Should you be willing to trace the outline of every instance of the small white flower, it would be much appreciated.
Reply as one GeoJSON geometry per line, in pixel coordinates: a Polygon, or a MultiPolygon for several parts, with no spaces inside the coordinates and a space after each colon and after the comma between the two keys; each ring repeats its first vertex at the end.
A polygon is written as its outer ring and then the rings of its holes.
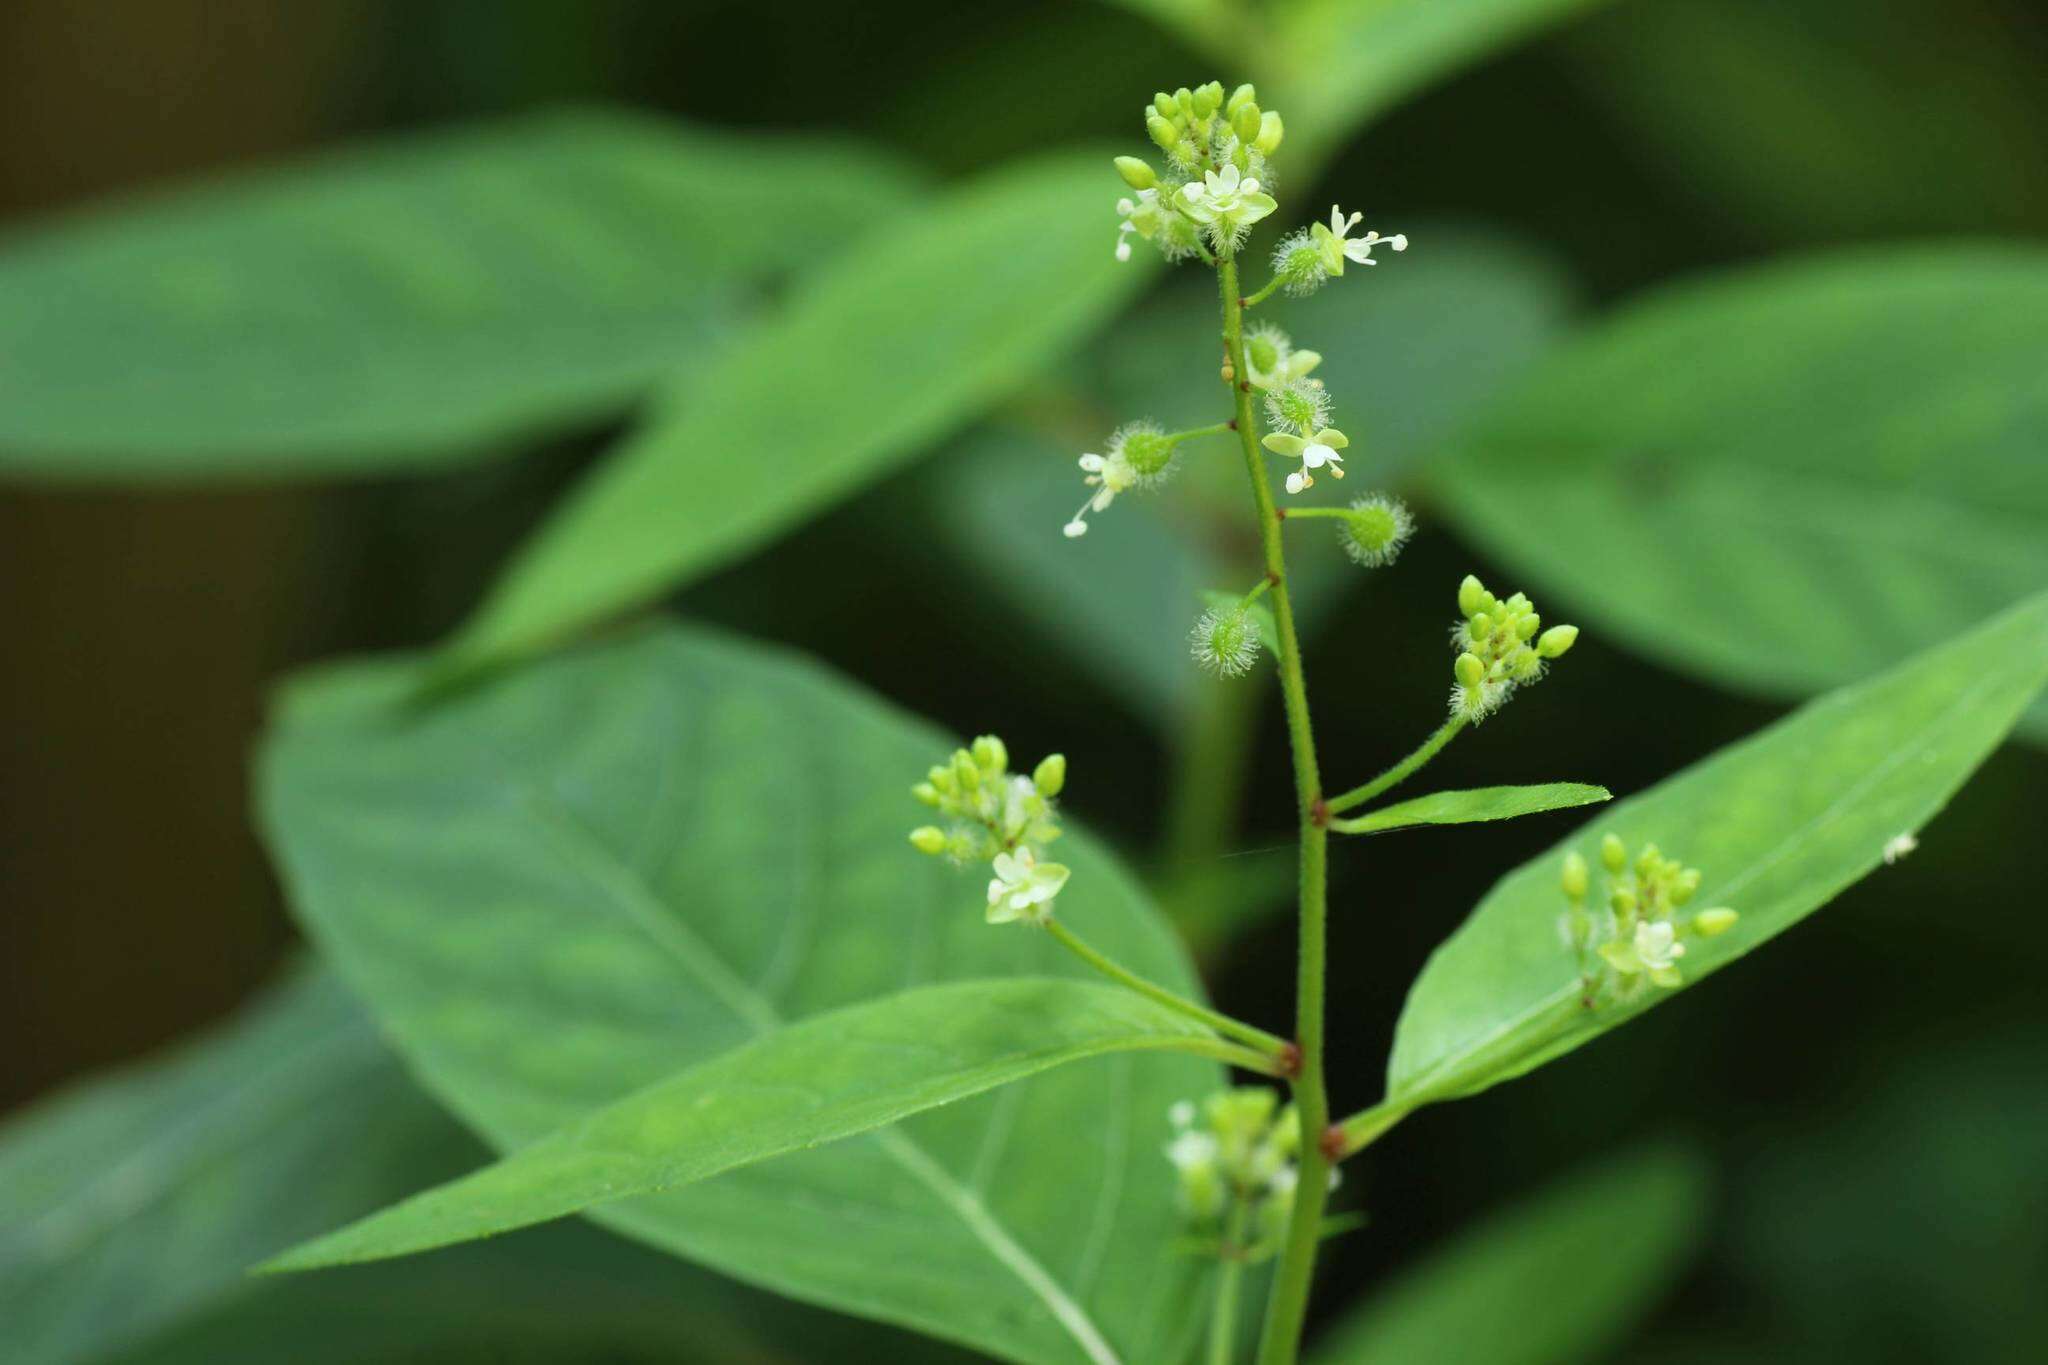
{"type": "Polygon", "coordinates": [[[1119,449],[1113,446],[1109,454],[1086,453],[1079,457],[1078,464],[1084,474],[1084,485],[1095,489],[1063,530],[1067,538],[1077,538],[1087,532],[1085,517],[1091,511],[1100,512],[1108,508],[1116,496],[1134,486],[1140,480],[1137,472],[1122,455],[1119,449]]]}
{"type": "Polygon", "coordinates": [[[1171,1105],[1168,1112],[1169,1122],[1174,1128],[1184,1130],[1192,1126],[1196,1115],[1196,1107],[1192,1101],[1183,1099],[1171,1105]]]}
{"type": "Polygon", "coordinates": [[[1301,460],[1302,469],[1289,474],[1285,483],[1289,494],[1297,494],[1312,486],[1315,481],[1309,471],[1326,468],[1332,476],[1340,479],[1344,476],[1340,451],[1348,446],[1348,439],[1339,429],[1324,427],[1305,437],[1283,432],[1270,433],[1261,440],[1264,446],[1278,454],[1301,460]]]}
{"type": "Polygon", "coordinates": [[[1116,210],[1121,216],[1115,253],[1117,261],[1130,260],[1131,250],[1129,238],[1133,233],[1150,241],[1157,236],[1164,222],[1164,211],[1159,203],[1157,189],[1147,189],[1137,192],[1136,198],[1125,197],[1118,200],[1116,210]]]}
{"type": "Polygon", "coordinates": [[[1258,178],[1243,176],[1234,163],[1226,163],[1220,171],[1206,171],[1201,181],[1190,181],[1182,186],[1176,196],[1178,208],[1189,219],[1211,229],[1211,234],[1219,240],[1231,238],[1272,213],[1277,207],[1277,200],[1262,192],[1258,178]]]}
{"type": "Polygon", "coordinates": [[[1888,865],[1893,865],[1916,850],[1918,846],[1918,839],[1911,832],[1903,832],[1888,840],[1882,850],[1883,861],[1888,865]]]}
{"type": "Polygon", "coordinates": [[[1055,863],[1040,863],[1031,847],[1023,846],[1013,852],[1001,852],[994,857],[992,865],[995,875],[988,885],[987,921],[992,924],[1019,921],[1042,923],[1050,917],[1053,901],[1071,875],[1067,866],[1055,863]]]}
{"type": "Polygon", "coordinates": [[[1166,1155],[1175,1168],[1184,1173],[1202,1172],[1214,1166],[1220,1154],[1220,1145],[1216,1136],[1209,1132],[1189,1129],[1179,1132],[1166,1149],[1166,1155]]]}
{"type": "Polygon", "coordinates": [[[1395,251],[1405,251],[1409,242],[1404,233],[1384,237],[1376,231],[1368,231],[1363,238],[1349,239],[1346,234],[1361,221],[1362,214],[1354,213],[1346,217],[1338,206],[1333,206],[1328,227],[1318,222],[1310,227],[1311,239],[1320,252],[1323,267],[1330,275],[1342,275],[1345,261],[1369,265],[1377,264],[1370,254],[1375,246],[1384,245],[1395,251]]]}

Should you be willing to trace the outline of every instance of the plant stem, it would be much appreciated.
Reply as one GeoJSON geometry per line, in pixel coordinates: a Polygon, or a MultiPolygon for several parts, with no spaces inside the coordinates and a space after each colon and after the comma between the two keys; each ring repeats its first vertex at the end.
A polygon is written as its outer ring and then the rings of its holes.
{"type": "Polygon", "coordinates": [[[1294,520],[1310,518],[1339,518],[1353,515],[1348,509],[1329,507],[1303,507],[1286,509],[1282,520],[1294,520]]]}
{"type": "Polygon", "coordinates": [[[1227,421],[1206,427],[1180,432],[1172,433],[1172,439],[1177,442],[1208,436],[1223,434],[1231,430],[1231,424],[1227,421]]]}
{"type": "Polygon", "coordinates": [[[1454,716],[1448,720],[1421,745],[1398,763],[1370,781],[1330,800],[1328,810],[1334,814],[1351,808],[1381,794],[1397,785],[1427,763],[1467,726],[1468,722],[1464,716],[1454,716]]]}
{"type": "Polygon", "coordinates": [[[1275,1060],[1288,1049],[1285,1040],[1185,998],[1127,969],[1088,944],[1057,919],[1047,919],[1043,926],[1050,935],[1087,964],[1110,979],[1174,1011],[1202,1022],[1220,1034],[1246,1044],[1265,1055],[1267,1065],[1253,1069],[1269,1071],[1275,1060]]]}
{"type": "Polygon", "coordinates": [[[1296,782],[1301,852],[1296,1042],[1300,1060],[1292,1083],[1303,1136],[1298,1183],[1286,1243],[1272,1285],[1259,1353],[1260,1365],[1291,1365],[1297,1358],[1328,1189],[1328,1162],[1321,1141],[1329,1122],[1323,1055],[1327,898],[1327,832],[1300,648],[1289,595],[1280,524],[1256,434],[1243,338],[1243,310],[1234,255],[1224,255],[1218,264],[1224,341],[1232,362],[1237,426],[1255,501],[1279,640],[1279,668],[1296,782]]]}
{"type": "Polygon", "coordinates": [[[1218,1285],[1211,1318],[1207,1365],[1230,1365],[1236,1336],[1236,1311],[1245,1260],[1244,1238],[1247,1208],[1242,1199],[1235,1201],[1223,1238],[1218,1285]]]}

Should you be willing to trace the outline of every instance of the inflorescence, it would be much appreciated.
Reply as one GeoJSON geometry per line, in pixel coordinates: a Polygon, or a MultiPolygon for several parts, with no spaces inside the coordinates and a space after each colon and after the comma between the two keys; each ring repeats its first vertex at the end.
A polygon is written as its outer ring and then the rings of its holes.
{"type": "Polygon", "coordinates": [[[1467,575],[1459,589],[1458,604],[1463,620],[1451,630],[1451,644],[1456,656],[1450,706],[1453,715],[1476,723],[1503,706],[1517,688],[1539,681],[1548,663],[1562,657],[1577,640],[1578,627],[1562,624],[1545,630],[1530,600],[1520,592],[1503,601],[1487,590],[1476,576],[1467,575]]]}
{"type": "Polygon", "coordinates": [[[1044,860],[1044,849],[1061,835],[1055,800],[1065,783],[1066,761],[1062,754],[1048,755],[1029,776],[1009,772],[1007,748],[997,736],[983,735],[928,772],[927,779],[911,789],[916,799],[951,819],[949,826],[925,825],[910,832],[910,842],[923,853],[950,858],[957,866],[988,861],[994,874],[987,888],[987,922],[1046,922],[1070,872],[1065,865],[1044,860]]]}
{"type": "Polygon", "coordinates": [[[1661,854],[1655,844],[1645,844],[1631,862],[1623,841],[1612,832],[1603,837],[1599,855],[1605,875],[1604,895],[1589,907],[1590,868],[1585,857],[1575,850],[1565,856],[1559,882],[1568,907],[1560,922],[1560,935],[1579,957],[1583,1003],[1589,1010],[1604,1002],[1629,999],[1650,985],[1671,989],[1683,983],[1679,962],[1686,954],[1689,939],[1718,936],[1733,927],[1740,918],[1735,910],[1718,906],[1688,915],[1678,914],[1692,901],[1701,884],[1702,872],[1661,854]]]}

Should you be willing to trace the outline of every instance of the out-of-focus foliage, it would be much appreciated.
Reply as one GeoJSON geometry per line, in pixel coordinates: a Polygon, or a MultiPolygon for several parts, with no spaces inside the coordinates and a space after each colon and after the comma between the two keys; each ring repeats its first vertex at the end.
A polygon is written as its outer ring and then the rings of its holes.
{"type": "Polygon", "coordinates": [[[1463,1233],[1334,1326],[1312,1354],[1312,1365],[1477,1365],[1572,1365],[1599,1358],[1655,1306],[1702,1239],[1708,1181],[1702,1159],[1683,1148],[1659,1147],[1612,1158],[1463,1233]]]}
{"type": "Polygon", "coordinates": [[[918,454],[1097,325],[1147,276],[1111,254],[1114,222],[1104,206],[1104,158],[1064,155],[1002,170],[948,194],[902,228],[882,235],[813,273],[783,311],[700,371],[673,386],[638,431],[573,494],[518,558],[452,647],[460,661],[490,659],[531,649],[691,580],[918,454]]]}
{"type": "MultiPolygon", "coordinates": [[[[264,758],[264,819],[300,916],[323,951],[368,1001],[427,1087],[504,1151],[514,1150],[658,1080],[817,1013],[931,982],[1086,973],[1047,936],[986,925],[981,884],[914,852],[903,835],[920,811],[907,788],[950,745],[809,663],[722,638],[670,627],[539,663],[405,720],[376,705],[406,680],[388,667],[344,672],[302,686],[264,758]]],[[[1190,1057],[1149,1055],[1064,1068],[869,1136],[785,1157],[680,1190],[592,1210],[608,1226],[788,1295],[910,1326],[1021,1362],[1099,1358],[1105,1337],[1128,1360],[1165,1359],[1187,1325],[1180,1303],[1195,1264],[1157,1255],[1179,1231],[1170,1171],[1160,1155],[1170,1103],[1215,1088],[1220,1069],[1190,1057]]],[[[1058,902],[1062,919],[1122,962],[1180,991],[1198,991],[1182,952],[1135,884],[1084,834],[1070,830],[1057,847],[1073,878],[1058,902]]]]}
{"type": "MultiPolygon", "coordinates": [[[[1447,509],[1481,544],[1601,629],[1691,669],[1774,694],[1798,694],[1864,675],[2048,584],[2048,274],[2048,251],[1986,245],[1859,252],[1771,267],[1684,287],[1627,309],[1551,357],[1435,471],[1447,509]]],[[[2032,731],[2048,736],[2048,711],[2035,712],[2032,731]]]]}
{"type": "Polygon", "coordinates": [[[0,251],[0,471],[66,479],[179,479],[361,473],[503,454],[517,442],[616,413],[705,354],[775,277],[833,254],[849,236],[883,227],[913,202],[918,180],[886,155],[855,144],[702,132],[618,112],[576,112],[397,140],[43,227],[0,251]],[[790,183],[805,185],[805,213],[787,213],[790,183]]]}

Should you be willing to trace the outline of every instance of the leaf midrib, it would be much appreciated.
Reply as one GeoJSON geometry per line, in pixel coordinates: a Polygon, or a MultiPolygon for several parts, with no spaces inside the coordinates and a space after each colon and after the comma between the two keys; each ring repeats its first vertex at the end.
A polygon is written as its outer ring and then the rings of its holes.
{"type": "MultiPolygon", "coordinates": [[[[667,907],[635,870],[622,864],[537,782],[520,781],[529,800],[515,804],[555,837],[562,852],[621,904],[628,919],[690,974],[697,977],[742,1024],[759,1036],[782,1028],[785,1018],[684,922],[667,912],[667,907]]],[[[1046,1307],[1094,1365],[1121,1365],[1120,1359],[1086,1311],[1048,1270],[1041,1265],[973,1191],[962,1184],[901,1127],[889,1127],[876,1134],[879,1147],[907,1173],[924,1184],[992,1256],[1046,1307]]]]}

